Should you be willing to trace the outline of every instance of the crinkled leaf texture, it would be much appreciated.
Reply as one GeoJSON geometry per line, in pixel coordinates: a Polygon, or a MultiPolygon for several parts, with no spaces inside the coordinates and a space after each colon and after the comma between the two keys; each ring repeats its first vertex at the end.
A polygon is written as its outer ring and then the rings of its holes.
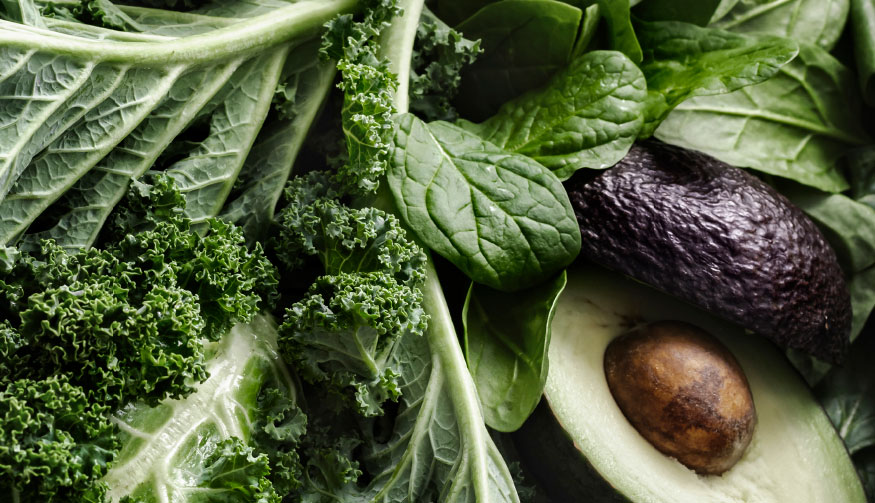
{"type": "MultiPolygon", "coordinates": [[[[263,183],[286,178],[300,142],[330,84],[331,64],[284,68],[292,47],[315,37],[326,20],[355,7],[355,0],[306,0],[296,1],[221,2],[192,14],[130,7],[117,8],[136,24],[138,33],[124,33],[86,25],[69,19],[40,18],[54,32],[0,20],[0,44],[3,97],[2,122],[8,125],[0,134],[0,242],[10,244],[30,232],[32,241],[51,236],[66,248],[90,247],[112,208],[121,200],[131,179],[137,179],[148,169],[162,169],[176,180],[187,201],[187,213],[197,224],[221,211],[230,194],[233,201],[226,214],[258,233],[270,219],[283,182],[263,183]],[[278,84],[293,85],[297,80],[303,84],[295,94],[295,118],[278,119],[270,110],[278,84]],[[289,134],[296,137],[266,165],[262,162],[276,134],[289,134]],[[205,132],[189,134],[192,125],[205,132]],[[162,156],[173,144],[173,156],[162,156]]],[[[311,45],[307,59],[315,61],[316,47],[311,45]]]]}
{"type": "Polygon", "coordinates": [[[542,165],[528,157],[506,151],[466,130],[445,122],[425,123],[409,114],[398,117],[393,159],[388,181],[401,217],[426,245],[452,262],[475,281],[499,290],[512,291],[536,284],[554,275],[574,259],[580,249],[580,232],[567,195],[558,178],[542,165]]]}
{"type": "Polygon", "coordinates": [[[767,81],[726,94],[694,97],[685,101],[670,113],[654,134],[660,140],[707,153],[727,163],[790,179],[829,192],[839,192],[849,187],[837,164],[838,159],[851,147],[869,142],[861,128],[858,90],[852,73],[832,56],[817,47],[801,44],[799,55],[767,81]]]}
{"type": "MultiPolygon", "coordinates": [[[[118,501],[125,496],[138,503],[155,502],[185,503],[217,501],[263,503],[281,501],[268,477],[272,470],[300,475],[300,466],[290,466],[277,455],[284,444],[296,444],[304,428],[303,417],[295,406],[295,387],[276,351],[276,327],[268,317],[258,316],[249,324],[238,324],[217,344],[207,366],[210,377],[192,394],[180,400],[166,400],[154,408],[136,402],[123,408],[114,417],[123,441],[122,451],[103,481],[109,487],[108,494],[111,501],[118,501]]],[[[286,491],[300,482],[284,480],[286,491]]]]}
{"type": "Polygon", "coordinates": [[[502,149],[531,157],[551,170],[563,181],[580,168],[601,169],[610,167],[625,156],[643,126],[643,114],[647,93],[647,85],[641,71],[627,56],[615,51],[592,51],[576,58],[544,87],[530,92],[504,104],[496,115],[479,124],[460,122],[461,126],[502,149]]]}

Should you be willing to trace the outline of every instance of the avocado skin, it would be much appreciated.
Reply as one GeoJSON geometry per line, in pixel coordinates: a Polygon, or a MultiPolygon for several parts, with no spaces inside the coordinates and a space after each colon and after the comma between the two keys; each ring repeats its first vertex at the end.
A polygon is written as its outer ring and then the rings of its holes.
{"type": "Polygon", "coordinates": [[[848,349],[851,324],[850,295],[836,256],[814,223],[773,188],[746,172],[701,153],[653,141],[636,144],[621,162],[590,181],[574,178],[565,183],[582,233],[582,256],[665,291],[767,337],[782,346],[799,349],[826,361],[840,363],[848,349]]]}

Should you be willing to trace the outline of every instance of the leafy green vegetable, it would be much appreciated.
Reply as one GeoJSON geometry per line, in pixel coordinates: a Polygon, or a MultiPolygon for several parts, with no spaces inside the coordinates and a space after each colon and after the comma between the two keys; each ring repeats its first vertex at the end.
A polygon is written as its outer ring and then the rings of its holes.
{"type": "Polygon", "coordinates": [[[599,7],[599,12],[606,21],[610,40],[610,48],[623,53],[634,62],[639,64],[642,60],[642,51],[631,22],[630,5],[630,0],[585,0],[587,4],[596,3],[599,7]]]}
{"type": "Polygon", "coordinates": [[[850,0],[740,0],[724,16],[714,20],[714,26],[739,32],[750,32],[767,33],[796,39],[829,50],[835,44],[843,30],[849,9],[850,0]]]}
{"type": "Polygon", "coordinates": [[[852,73],[824,51],[813,46],[800,45],[800,54],[768,81],[724,95],[694,97],[680,104],[656,130],[655,136],[666,142],[702,151],[733,165],[748,167],[767,173],[787,178],[829,192],[839,192],[849,187],[836,162],[849,148],[869,141],[861,129],[855,82],[852,73]]]}
{"type": "Polygon", "coordinates": [[[651,135],[656,126],[679,104],[691,97],[728,93],[769,79],[783,66],[795,57],[798,51],[797,45],[790,40],[769,36],[744,35],[677,22],[663,22],[645,23],[636,24],[638,36],[644,47],[644,59],[641,65],[648,87],[648,102],[644,129],[639,135],[645,137],[651,135]]]}
{"type": "Polygon", "coordinates": [[[875,378],[870,359],[871,353],[875,348],[875,340],[868,334],[869,338],[862,338],[855,342],[851,355],[851,361],[842,368],[835,368],[816,386],[815,392],[853,457],[867,494],[871,497],[875,488],[872,483],[873,467],[872,454],[875,447],[875,403],[871,399],[875,390],[875,378]]]}
{"type": "Polygon", "coordinates": [[[551,324],[557,300],[566,284],[566,275],[564,270],[557,278],[527,290],[511,294],[499,292],[472,282],[468,293],[462,315],[465,328],[465,355],[480,398],[486,424],[499,431],[509,432],[518,429],[535,408],[540,400],[548,370],[547,351],[550,340],[551,324]]]}
{"type": "Polygon", "coordinates": [[[442,122],[426,124],[409,114],[398,119],[394,157],[388,181],[402,218],[431,249],[447,258],[474,280],[500,290],[511,291],[527,287],[545,280],[569,264],[580,250],[580,233],[568,198],[558,179],[540,164],[522,155],[508,153],[461,128],[442,122]]]}
{"type": "MultiPolygon", "coordinates": [[[[4,31],[0,43],[7,56],[7,94],[17,97],[6,110],[5,122],[17,125],[0,136],[0,148],[5,154],[0,165],[0,209],[0,241],[8,244],[27,231],[36,218],[64,194],[70,191],[69,216],[64,216],[47,236],[64,238],[68,247],[89,246],[112,207],[121,199],[130,181],[149,169],[174,138],[197,118],[212,128],[202,143],[193,147],[168,170],[177,178],[188,200],[188,212],[198,220],[218,212],[231,189],[269,109],[292,38],[310,37],[320,25],[336,14],[353,7],[353,0],[330,0],[325,2],[305,1],[273,9],[270,13],[246,19],[216,18],[228,25],[199,37],[175,38],[154,34],[161,29],[149,27],[149,34],[126,34],[123,41],[97,42],[88,38],[103,36],[100,29],[77,23],[78,38],[21,25],[16,31],[4,31]]],[[[172,21],[179,35],[195,34],[203,17],[181,15],[172,21]]]]}
{"type": "Polygon", "coordinates": [[[561,179],[566,179],[575,171],[582,168],[603,169],[611,166],[624,156],[637,136],[643,124],[642,116],[647,95],[645,81],[640,69],[621,53],[610,51],[592,51],[572,61],[570,65],[555,76],[546,87],[526,94],[505,104],[496,115],[480,124],[462,123],[463,127],[502,149],[531,157],[553,171],[561,179]]]}
{"type": "Polygon", "coordinates": [[[440,119],[445,120],[455,118],[455,111],[450,101],[457,93],[462,80],[461,70],[474,62],[482,51],[479,40],[474,41],[464,38],[460,32],[452,29],[425,8],[417,30],[417,37],[411,64],[410,88],[411,110],[430,120],[440,119]]]}
{"type": "MultiPolygon", "coordinates": [[[[269,317],[256,316],[249,325],[236,325],[214,349],[215,355],[208,363],[209,379],[200,384],[195,392],[181,400],[166,401],[154,408],[141,403],[133,403],[118,411],[115,419],[120,429],[124,447],[109,472],[102,480],[109,488],[109,497],[114,501],[126,496],[137,502],[163,501],[178,502],[199,501],[276,502],[280,500],[267,476],[273,467],[300,472],[302,467],[279,463],[277,440],[294,443],[305,429],[299,412],[295,406],[295,388],[277,355],[275,325],[269,317]],[[279,408],[275,402],[277,396],[284,397],[279,408]],[[278,409],[292,417],[274,415],[278,409]],[[262,407],[269,402],[273,407],[262,407]]],[[[302,483],[296,479],[285,488],[294,487],[302,483]]]]}
{"type": "Polygon", "coordinates": [[[576,43],[583,14],[581,10],[568,4],[552,0],[506,0],[487,5],[458,25],[458,29],[470,38],[480,39],[485,53],[466,70],[457,104],[465,110],[466,117],[476,120],[482,120],[494,114],[505,102],[546,83],[553,75],[569,63],[576,43]],[[483,89],[489,89],[489,93],[483,93],[483,89]]]}
{"type": "Polygon", "coordinates": [[[875,83],[872,78],[875,74],[875,4],[867,0],[850,0],[851,17],[850,22],[853,32],[855,43],[854,47],[856,59],[858,77],[862,94],[868,105],[875,105],[875,83]]]}
{"type": "MultiPolygon", "coordinates": [[[[707,26],[722,2],[718,0],[693,1],[673,0],[649,0],[644,2],[633,11],[638,18],[649,21],[662,21],[669,20],[690,23],[701,26],[707,26]]],[[[647,51],[648,43],[640,39],[640,33],[636,30],[643,49],[647,51]]]]}
{"type": "Polygon", "coordinates": [[[71,384],[65,376],[52,376],[45,380],[22,379],[10,381],[4,378],[5,385],[0,388],[0,470],[4,478],[0,486],[0,496],[9,501],[41,501],[50,502],[79,501],[100,501],[108,487],[97,482],[105,473],[118,448],[116,429],[107,416],[107,408],[96,402],[80,388],[71,384]]]}

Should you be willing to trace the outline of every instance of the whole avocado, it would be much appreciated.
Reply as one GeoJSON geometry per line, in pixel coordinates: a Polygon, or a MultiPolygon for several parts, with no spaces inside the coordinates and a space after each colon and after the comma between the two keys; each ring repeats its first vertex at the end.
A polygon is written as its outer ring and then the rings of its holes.
{"type": "Polygon", "coordinates": [[[635,144],[623,161],[589,181],[574,177],[566,185],[582,234],[581,254],[592,260],[670,293],[775,341],[782,346],[798,349],[830,362],[841,362],[848,348],[851,322],[850,295],[836,256],[814,223],[772,187],[746,172],[704,154],[655,141],[635,144]]]}

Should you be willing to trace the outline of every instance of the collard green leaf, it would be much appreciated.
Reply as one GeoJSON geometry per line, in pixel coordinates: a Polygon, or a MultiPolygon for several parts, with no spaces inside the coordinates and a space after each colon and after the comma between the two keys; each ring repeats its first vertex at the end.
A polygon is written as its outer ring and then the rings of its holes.
{"type": "Polygon", "coordinates": [[[259,411],[259,395],[269,389],[281,389],[284,395],[294,397],[294,391],[276,351],[276,328],[269,318],[258,316],[249,325],[236,325],[216,348],[215,357],[208,362],[209,378],[199,386],[196,392],[183,399],[166,401],[154,408],[135,403],[121,409],[114,417],[122,432],[123,448],[118,458],[103,480],[109,487],[108,496],[114,501],[128,495],[135,501],[161,501],[174,502],[203,501],[198,495],[214,494],[215,498],[208,501],[260,501],[255,495],[269,492],[262,476],[269,461],[238,441],[248,442],[253,435],[253,427],[263,424],[264,411],[259,411]]]}
{"type": "Polygon", "coordinates": [[[850,22],[853,30],[854,40],[854,50],[856,58],[858,76],[863,97],[869,105],[875,105],[875,3],[868,0],[850,0],[851,12],[850,22]]]}
{"type": "Polygon", "coordinates": [[[475,281],[503,291],[512,291],[536,284],[551,277],[573,260],[580,248],[580,233],[568,197],[556,176],[535,161],[522,155],[509,153],[465,130],[444,122],[425,123],[408,113],[397,120],[393,161],[387,177],[400,216],[426,245],[452,262],[475,281]]]}
{"type": "Polygon", "coordinates": [[[444,503],[519,503],[511,475],[484,425],[474,384],[468,371],[452,325],[451,317],[432,266],[427,273],[436,281],[427,281],[424,288],[424,308],[432,315],[426,337],[404,337],[395,355],[400,373],[401,395],[399,412],[389,442],[375,445],[367,451],[365,463],[375,475],[366,492],[368,501],[387,503],[405,503],[413,501],[438,501],[444,503]]]}
{"type": "MultiPolygon", "coordinates": [[[[3,132],[0,136],[0,242],[10,243],[22,236],[39,216],[42,222],[30,231],[44,237],[64,237],[69,248],[89,245],[106,216],[107,209],[117,202],[132,177],[138,176],[156,160],[172,139],[196,118],[213,111],[213,132],[192,155],[217,160],[221,168],[212,171],[191,157],[174,171],[189,193],[189,209],[196,218],[218,213],[263,122],[290,42],[311,39],[325,21],[354,7],[354,0],[259,3],[259,16],[238,18],[165,12],[157,26],[175,25],[172,37],[148,24],[144,33],[123,33],[64,19],[54,19],[49,25],[63,34],[23,25],[0,32],[1,72],[4,101],[3,132]],[[51,205],[69,191],[69,195],[46,215],[51,205]],[[228,99],[217,103],[216,96],[228,99]]],[[[138,8],[119,8],[128,16],[138,8]]],[[[226,1],[225,7],[240,4],[226,1]]]]}
{"type": "Polygon", "coordinates": [[[549,345],[552,320],[558,298],[567,283],[564,270],[557,278],[524,291],[511,294],[496,291],[473,282],[469,289],[462,315],[465,328],[465,354],[469,369],[476,385],[486,424],[497,431],[510,432],[519,428],[535,408],[540,400],[548,370],[547,349],[549,345]]]}
{"type": "Polygon", "coordinates": [[[702,151],[733,165],[750,168],[789,179],[829,192],[837,192],[848,188],[848,183],[838,168],[837,161],[850,147],[869,142],[861,129],[856,84],[852,73],[824,51],[814,46],[800,45],[800,54],[769,80],[724,95],[694,97],[680,104],[656,130],[655,136],[666,142],[702,151]]]}
{"type": "Polygon", "coordinates": [[[455,102],[464,116],[473,120],[482,120],[493,114],[507,101],[546,83],[554,73],[565,67],[570,60],[577,39],[582,16],[581,10],[568,4],[552,0],[506,0],[485,6],[457,27],[467,38],[480,40],[484,52],[464,73],[459,95],[455,102]]]}
{"type": "Polygon", "coordinates": [[[827,50],[832,48],[842,33],[849,10],[850,0],[740,0],[722,18],[714,19],[713,26],[737,32],[751,32],[766,33],[791,38],[803,43],[816,45],[827,50]]]}
{"type": "Polygon", "coordinates": [[[479,124],[461,123],[462,126],[502,149],[531,157],[550,169],[561,179],[566,179],[580,168],[603,169],[611,166],[624,157],[643,125],[643,113],[647,96],[645,79],[638,67],[624,55],[615,51],[592,51],[572,61],[570,65],[559,73],[543,88],[533,91],[505,104],[496,115],[479,124]]]}
{"type": "Polygon", "coordinates": [[[637,23],[637,33],[644,49],[644,59],[641,65],[648,87],[648,103],[644,129],[640,135],[644,137],[650,136],[654,130],[673,108],[690,97],[729,93],[743,87],[765,81],[796,56],[798,52],[798,44],[788,39],[765,35],[743,35],[710,28],[701,28],[688,23],[670,22],[637,23]]]}

